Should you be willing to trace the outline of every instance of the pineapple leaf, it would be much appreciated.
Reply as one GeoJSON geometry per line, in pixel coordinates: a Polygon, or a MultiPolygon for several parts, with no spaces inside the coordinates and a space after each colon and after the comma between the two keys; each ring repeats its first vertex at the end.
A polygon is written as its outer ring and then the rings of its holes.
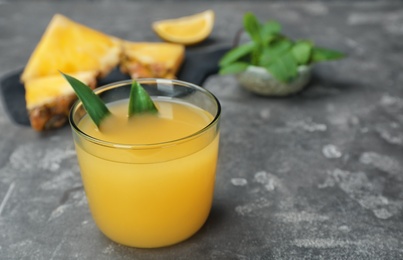
{"type": "Polygon", "coordinates": [[[132,83],[131,87],[129,105],[129,117],[131,117],[135,115],[135,114],[146,113],[158,113],[158,111],[155,105],[149,95],[142,86],[138,82],[134,80],[132,83]]]}
{"type": "Polygon", "coordinates": [[[73,77],[68,75],[61,72],[63,76],[73,88],[78,97],[82,102],[84,107],[88,114],[95,124],[99,127],[101,123],[104,118],[111,114],[109,110],[104,103],[100,97],[93,92],[91,88],[90,88],[85,84],[79,80],[73,77]]]}

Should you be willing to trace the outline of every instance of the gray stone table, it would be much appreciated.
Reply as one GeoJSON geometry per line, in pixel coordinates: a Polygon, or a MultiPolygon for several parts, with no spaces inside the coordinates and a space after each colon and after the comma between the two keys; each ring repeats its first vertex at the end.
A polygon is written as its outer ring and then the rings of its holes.
{"type": "Polygon", "coordinates": [[[4,1],[0,2],[0,72],[3,76],[23,67],[53,14],[59,12],[79,22],[113,35],[134,41],[160,41],[149,27],[153,20],[182,16],[212,8],[216,13],[215,29],[205,45],[194,48],[207,48],[229,43],[240,26],[243,12],[254,11],[260,19],[275,19],[281,22],[286,34],[295,38],[311,38],[319,45],[341,50],[349,56],[344,60],[320,64],[315,67],[313,80],[305,91],[290,98],[265,98],[251,94],[240,87],[233,76],[212,75],[203,85],[218,97],[222,105],[222,139],[213,207],[209,219],[201,230],[187,241],[171,247],[150,250],[125,247],[112,242],[102,235],[91,218],[80,177],[69,127],[40,134],[27,127],[16,124],[7,116],[4,106],[0,103],[0,259],[273,259],[403,259],[403,1],[331,1],[327,2],[291,1],[277,2],[253,1],[66,1],[4,1]]]}

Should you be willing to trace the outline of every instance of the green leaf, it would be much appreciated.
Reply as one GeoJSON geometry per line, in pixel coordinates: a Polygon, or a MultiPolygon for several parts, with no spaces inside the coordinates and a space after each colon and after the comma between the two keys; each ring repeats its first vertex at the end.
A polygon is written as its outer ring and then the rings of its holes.
{"type": "Polygon", "coordinates": [[[332,50],[318,47],[314,47],[312,51],[311,63],[323,61],[340,59],[345,57],[346,56],[342,53],[334,50],[332,50]]]}
{"type": "Polygon", "coordinates": [[[265,68],[271,73],[273,77],[282,82],[289,82],[298,76],[298,66],[310,64],[314,62],[344,58],[343,54],[339,52],[322,48],[314,47],[314,43],[307,40],[303,40],[295,42],[290,38],[285,35],[281,34],[281,24],[276,21],[268,21],[262,24],[252,12],[245,12],[243,19],[243,26],[245,31],[250,37],[251,43],[244,44],[227,52],[219,62],[220,69],[219,74],[232,74],[242,72],[250,65],[260,66],[265,68]]]}
{"type": "Polygon", "coordinates": [[[276,21],[267,21],[262,27],[262,32],[266,34],[277,34],[281,32],[281,24],[276,21]]]}
{"type": "Polygon", "coordinates": [[[266,35],[263,40],[262,45],[263,50],[267,49],[265,48],[270,48],[270,46],[273,42],[277,40],[279,36],[277,35],[266,35]]]}
{"type": "Polygon", "coordinates": [[[296,42],[292,48],[292,53],[297,61],[298,65],[304,65],[308,63],[311,56],[312,48],[313,46],[311,42],[307,41],[298,41],[300,42],[296,42]]]}
{"type": "Polygon", "coordinates": [[[134,80],[132,83],[131,87],[129,105],[129,109],[128,113],[130,118],[136,114],[147,113],[158,113],[158,111],[154,103],[147,92],[145,90],[138,82],[134,80]]]}
{"type": "Polygon", "coordinates": [[[246,12],[244,16],[243,21],[244,28],[254,42],[259,43],[262,41],[261,36],[261,29],[260,31],[261,25],[260,23],[254,14],[250,12],[246,12]]]}
{"type": "Polygon", "coordinates": [[[267,67],[272,76],[278,80],[285,83],[290,81],[295,77],[298,75],[298,67],[297,62],[291,52],[286,52],[282,54],[284,55],[279,56],[267,67]]]}
{"type": "Polygon", "coordinates": [[[219,74],[223,75],[228,74],[235,74],[240,72],[245,71],[250,64],[249,63],[241,62],[236,62],[221,68],[219,72],[219,74]]]}
{"type": "Polygon", "coordinates": [[[260,31],[263,44],[267,46],[271,41],[271,40],[275,39],[275,36],[281,32],[281,26],[278,22],[274,21],[268,21],[261,27],[260,31]]]}
{"type": "Polygon", "coordinates": [[[268,66],[275,60],[282,56],[286,52],[290,50],[292,46],[292,42],[287,39],[283,38],[277,40],[270,45],[270,47],[266,48],[263,52],[263,53],[259,62],[259,65],[264,67],[268,66]]]}
{"type": "Polygon", "coordinates": [[[251,53],[255,45],[253,42],[252,42],[245,44],[230,50],[222,57],[219,63],[219,64],[221,67],[226,66],[234,62],[251,53]]]}
{"type": "Polygon", "coordinates": [[[252,51],[250,58],[250,64],[254,65],[258,65],[259,60],[263,49],[264,48],[264,44],[262,36],[262,25],[254,14],[250,12],[248,12],[244,14],[244,16],[243,23],[245,31],[248,33],[251,39],[255,44],[255,46],[252,51]]]}
{"type": "Polygon", "coordinates": [[[99,127],[101,123],[104,118],[111,114],[105,104],[100,97],[93,92],[92,89],[82,82],[75,78],[61,72],[64,77],[72,87],[80,100],[83,104],[84,107],[88,114],[95,124],[99,127]]]}

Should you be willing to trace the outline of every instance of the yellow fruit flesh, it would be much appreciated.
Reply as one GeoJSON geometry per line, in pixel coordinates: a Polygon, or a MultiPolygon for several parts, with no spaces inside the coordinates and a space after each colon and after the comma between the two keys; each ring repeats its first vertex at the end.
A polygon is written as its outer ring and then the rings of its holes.
{"type": "Polygon", "coordinates": [[[167,43],[136,42],[135,42],[124,42],[124,52],[125,58],[122,63],[123,70],[131,74],[133,78],[143,77],[173,78],[183,61],[185,53],[185,49],[183,45],[179,44],[167,43]]]}
{"type": "MultiPolygon", "coordinates": [[[[28,80],[25,84],[26,98],[26,105],[28,109],[38,106],[42,105],[59,97],[75,93],[72,88],[64,78],[61,74],[55,75],[28,80]]],[[[89,84],[96,76],[96,71],[87,71],[89,72],[72,73],[70,75],[78,79],[84,83],[89,84]]]]}
{"type": "Polygon", "coordinates": [[[125,53],[128,57],[132,57],[137,60],[145,64],[153,64],[154,62],[159,63],[163,63],[167,65],[167,67],[173,67],[177,61],[183,59],[184,51],[184,45],[165,43],[148,43],[129,43],[125,44],[125,53]]]}
{"type": "Polygon", "coordinates": [[[116,66],[119,61],[121,50],[121,41],[116,38],[109,36],[95,30],[72,21],[61,15],[56,14],[53,18],[37,46],[31,56],[20,79],[24,82],[29,79],[51,75],[59,74],[59,71],[66,73],[95,70],[101,73],[105,73],[113,67],[116,66]]]}

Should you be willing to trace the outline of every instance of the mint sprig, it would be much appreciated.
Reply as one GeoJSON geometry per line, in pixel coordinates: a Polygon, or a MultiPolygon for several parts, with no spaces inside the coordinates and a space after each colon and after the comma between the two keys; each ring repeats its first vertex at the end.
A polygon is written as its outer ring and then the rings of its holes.
{"type": "Polygon", "coordinates": [[[298,74],[298,66],[314,64],[313,63],[340,59],[344,57],[343,53],[337,51],[315,46],[312,41],[304,40],[294,41],[281,33],[281,25],[275,21],[268,21],[262,25],[253,13],[248,12],[244,14],[243,27],[250,38],[250,42],[237,46],[226,53],[219,62],[220,69],[219,74],[235,74],[244,71],[250,65],[262,67],[267,69],[273,77],[282,82],[286,83],[293,80],[298,74]]]}

